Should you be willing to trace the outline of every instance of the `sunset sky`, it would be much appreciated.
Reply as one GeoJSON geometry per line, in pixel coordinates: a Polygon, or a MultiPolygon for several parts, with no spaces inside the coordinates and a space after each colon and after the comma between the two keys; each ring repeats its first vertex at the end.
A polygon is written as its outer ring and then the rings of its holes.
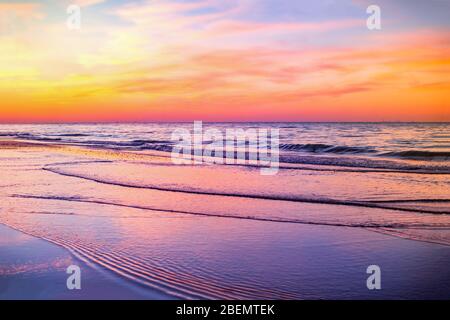
{"type": "Polygon", "coordinates": [[[0,1],[0,122],[196,121],[450,121],[450,1],[434,0],[340,0],[162,0],[140,1],[99,0],[45,0],[41,1],[0,1]],[[373,3],[382,7],[382,29],[370,31],[366,26],[366,8],[373,3]],[[81,30],[71,30],[66,26],[67,8],[71,4],[81,5],[81,30]]]}

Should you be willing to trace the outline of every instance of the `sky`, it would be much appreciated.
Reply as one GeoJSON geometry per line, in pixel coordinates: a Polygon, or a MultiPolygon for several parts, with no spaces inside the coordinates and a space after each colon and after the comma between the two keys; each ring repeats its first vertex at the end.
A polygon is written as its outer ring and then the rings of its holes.
{"type": "Polygon", "coordinates": [[[0,123],[183,121],[450,121],[450,1],[440,0],[314,0],[150,0],[132,1],[110,0],[70,0],[13,1],[0,1],[0,123]],[[381,30],[369,30],[366,24],[369,14],[365,11],[370,4],[377,4],[381,10],[381,30]],[[73,16],[66,11],[71,4],[79,6],[81,14],[80,30],[67,27],[67,20],[73,16]]]}

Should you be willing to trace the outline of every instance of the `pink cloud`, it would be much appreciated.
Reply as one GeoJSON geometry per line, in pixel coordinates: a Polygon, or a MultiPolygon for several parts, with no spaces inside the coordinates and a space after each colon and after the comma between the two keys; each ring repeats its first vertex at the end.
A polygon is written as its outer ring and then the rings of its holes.
{"type": "Polygon", "coordinates": [[[5,3],[0,3],[0,17],[4,18],[5,17],[19,18],[26,19],[43,19],[44,15],[41,10],[40,4],[36,3],[17,3],[7,2],[5,3]]]}
{"type": "Polygon", "coordinates": [[[317,23],[261,23],[237,21],[227,20],[229,21],[221,21],[210,25],[209,32],[216,35],[223,34],[239,33],[262,32],[268,33],[285,32],[319,31],[324,31],[355,27],[363,25],[362,20],[352,20],[336,21],[317,23]]]}
{"type": "Polygon", "coordinates": [[[72,0],[71,3],[72,4],[74,4],[83,7],[91,6],[97,4],[105,2],[107,0],[72,0]]]}

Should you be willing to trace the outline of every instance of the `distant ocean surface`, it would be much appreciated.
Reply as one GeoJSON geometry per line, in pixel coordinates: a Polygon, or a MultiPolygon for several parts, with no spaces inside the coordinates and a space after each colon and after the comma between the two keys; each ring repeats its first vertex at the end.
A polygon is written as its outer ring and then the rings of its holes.
{"type": "MultiPolygon", "coordinates": [[[[411,170],[430,169],[437,172],[450,170],[450,123],[203,123],[204,130],[215,128],[224,131],[231,128],[252,129],[263,129],[278,128],[280,133],[280,157],[282,162],[293,163],[333,165],[349,167],[360,167],[411,170]],[[415,160],[406,162],[394,160],[415,160]]],[[[185,128],[192,131],[193,123],[136,123],[134,124],[61,124],[39,125],[0,125],[0,137],[10,137],[28,140],[69,144],[101,148],[137,151],[154,150],[170,152],[174,144],[171,138],[174,128],[185,128]]]]}

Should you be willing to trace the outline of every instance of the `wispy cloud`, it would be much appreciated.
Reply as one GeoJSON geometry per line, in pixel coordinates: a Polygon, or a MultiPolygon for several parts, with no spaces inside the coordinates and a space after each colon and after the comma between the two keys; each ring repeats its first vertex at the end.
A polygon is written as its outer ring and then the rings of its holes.
{"type": "Polygon", "coordinates": [[[14,16],[24,18],[42,18],[43,14],[41,10],[41,7],[39,3],[21,2],[4,2],[0,4],[0,14],[3,18],[6,16],[14,16]]]}
{"type": "Polygon", "coordinates": [[[340,5],[328,1],[308,2],[304,1],[242,0],[193,0],[115,1],[81,0],[73,2],[82,6],[83,26],[80,31],[70,31],[65,27],[66,11],[60,2],[49,0],[44,2],[0,3],[0,17],[14,13],[33,28],[22,28],[0,37],[0,96],[9,101],[0,112],[5,119],[20,115],[33,119],[58,116],[65,120],[100,120],[105,119],[128,120],[137,118],[192,119],[199,116],[214,120],[269,119],[310,120],[357,119],[376,120],[381,111],[408,120],[428,116],[422,120],[442,120],[443,110],[450,105],[449,96],[450,40],[447,25],[435,26],[424,21],[413,27],[402,15],[394,20],[399,3],[394,11],[386,14],[386,27],[379,32],[370,32],[365,26],[365,1],[343,1],[340,5]]]}
{"type": "Polygon", "coordinates": [[[108,1],[106,0],[72,0],[71,3],[77,5],[82,6],[80,7],[85,7],[94,5],[108,1]]]}

